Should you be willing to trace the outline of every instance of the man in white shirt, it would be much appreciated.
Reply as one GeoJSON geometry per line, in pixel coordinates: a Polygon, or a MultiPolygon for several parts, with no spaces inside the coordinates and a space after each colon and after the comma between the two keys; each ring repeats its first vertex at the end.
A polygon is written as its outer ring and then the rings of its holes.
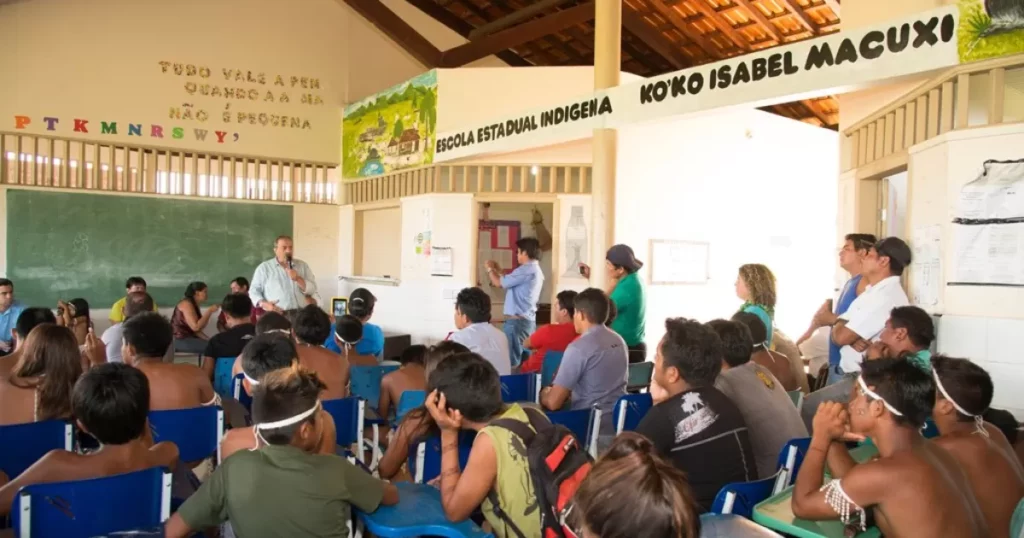
{"type": "Polygon", "coordinates": [[[287,236],[279,236],[275,242],[275,258],[265,261],[258,266],[253,276],[249,291],[252,302],[267,312],[281,312],[300,309],[310,304],[317,304],[319,300],[314,276],[310,268],[305,262],[293,258],[293,240],[287,236]]]}
{"type": "Polygon", "coordinates": [[[459,292],[456,299],[454,319],[457,330],[448,339],[466,346],[471,351],[478,354],[493,365],[500,375],[511,375],[511,366],[508,339],[503,332],[490,324],[491,316],[491,299],[481,288],[465,288],[459,292]]]}
{"type": "Polygon", "coordinates": [[[838,317],[834,315],[826,321],[832,328],[831,338],[836,345],[841,346],[840,373],[844,375],[841,381],[809,395],[801,413],[810,430],[818,405],[824,401],[846,402],[866,351],[872,342],[877,341],[893,308],[908,305],[909,301],[900,281],[901,276],[912,259],[910,247],[897,237],[889,237],[881,240],[872,247],[862,262],[862,277],[868,284],[864,292],[856,298],[847,311],[838,317]]]}
{"type": "MultiPolygon", "coordinates": [[[[123,320],[113,325],[103,332],[101,339],[106,348],[107,362],[123,362],[122,352],[123,326],[125,321],[141,313],[154,311],[154,302],[151,296],[145,291],[132,291],[127,294],[123,302],[119,318],[123,320]]],[[[173,348],[167,356],[173,359],[173,348]]]]}

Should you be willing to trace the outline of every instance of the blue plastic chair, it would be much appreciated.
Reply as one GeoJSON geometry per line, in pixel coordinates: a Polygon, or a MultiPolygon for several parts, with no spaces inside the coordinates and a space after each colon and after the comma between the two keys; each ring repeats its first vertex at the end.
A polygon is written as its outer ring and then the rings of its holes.
{"type": "Polygon", "coordinates": [[[371,424],[373,435],[372,442],[363,438],[366,408],[366,402],[357,396],[339,399],[325,400],[321,402],[324,411],[331,415],[335,423],[337,434],[337,444],[339,448],[356,446],[360,447],[356,458],[374,470],[380,458],[379,439],[379,429],[377,424],[371,424]],[[363,450],[364,443],[372,454],[370,462],[367,462],[363,450]]]}
{"type": "Polygon", "coordinates": [[[95,479],[31,485],[21,488],[12,511],[12,525],[20,537],[36,537],[87,538],[125,531],[158,529],[170,516],[171,498],[171,474],[161,467],[155,467],[136,472],[95,479]]]}
{"type": "Polygon", "coordinates": [[[12,480],[23,472],[50,451],[60,449],[70,451],[74,450],[74,428],[70,423],[58,420],[4,426],[0,426],[0,469],[12,480]]]}
{"type": "Polygon", "coordinates": [[[220,407],[210,406],[203,406],[189,409],[154,411],[149,412],[149,420],[155,442],[171,441],[179,448],[179,459],[183,462],[194,462],[201,461],[215,454],[217,458],[217,462],[221,461],[220,446],[224,430],[224,412],[220,407]]]}
{"type": "Polygon", "coordinates": [[[648,394],[628,394],[619,398],[613,409],[613,415],[616,427],[616,435],[625,431],[634,431],[640,422],[653,405],[652,395],[648,394]]]}
{"type": "Polygon", "coordinates": [[[419,390],[409,390],[402,393],[396,408],[396,423],[400,423],[408,412],[419,407],[424,405],[427,392],[419,390]]]}
{"type": "Polygon", "coordinates": [[[781,450],[777,462],[776,470],[786,468],[788,476],[786,482],[787,486],[793,483],[809,448],[811,437],[805,438],[796,438],[789,441],[781,450]],[[795,451],[793,455],[792,467],[788,466],[791,450],[795,451]]]}
{"type": "Polygon", "coordinates": [[[215,392],[223,397],[232,397],[233,385],[233,380],[232,371],[236,357],[224,357],[215,359],[215,366],[213,384],[215,392]]]}
{"type": "Polygon", "coordinates": [[[541,379],[542,386],[545,387],[552,385],[556,373],[564,356],[564,352],[559,352],[547,351],[544,356],[542,364],[541,379]]]}
{"type": "Polygon", "coordinates": [[[597,455],[597,443],[599,434],[601,418],[601,412],[596,406],[590,409],[550,412],[546,413],[549,420],[554,424],[562,425],[570,430],[595,459],[597,455]]]}
{"type": "Polygon", "coordinates": [[[445,538],[493,538],[494,535],[485,532],[468,519],[457,523],[448,521],[443,510],[438,489],[428,485],[398,482],[394,484],[399,490],[400,503],[392,506],[381,506],[371,513],[363,513],[353,507],[359,526],[363,526],[375,536],[383,538],[404,538],[418,536],[431,536],[445,538]]]}
{"type": "Polygon", "coordinates": [[[628,365],[628,372],[627,391],[637,391],[649,389],[653,374],[654,366],[654,362],[641,362],[628,365]]]}
{"type": "Polygon", "coordinates": [[[243,384],[244,378],[244,374],[239,374],[233,378],[232,395],[247,411],[251,412],[252,396],[245,391],[243,384]]]}
{"type": "Polygon", "coordinates": [[[750,519],[754,508],[757,504],[772,496],[779,475],[775,475],[759,480],[748,482],[740,482],[728,484],[721,489],[716,496],[712,506],[710,512],[720,514],[735,514],[750,519]]]}
{"type": "Polygon", "coordinates": [[[539,388],[538,384],[540,375],[528,373],[526,374],[517,374],[500,376],[502,399],[504,403],[527,402],[538,403],[539,397],[539,388]]]}
{"type": "Polygon", "coordinates": [[[366,400],[368,406],[374,409],[378,409],[379,403],[381,381],[385,373],[385,368],[381,366],[352,366],[350,369],[350,379],[351,395],[357,396],[366,400]]]}
{"type": "MultiPolygon", "coordinates": [[[[441,445],[439,436],[434,436],[416,445],[415,451],[410,451],[407,462],[410,471],[413,477],[413,482],[422,483],[428,482],[440,475],[441,467],[441,445]]],[[[460,468],[465,469],[477,432],[473,431],[460,431],[458,441],[460,468]]]]}

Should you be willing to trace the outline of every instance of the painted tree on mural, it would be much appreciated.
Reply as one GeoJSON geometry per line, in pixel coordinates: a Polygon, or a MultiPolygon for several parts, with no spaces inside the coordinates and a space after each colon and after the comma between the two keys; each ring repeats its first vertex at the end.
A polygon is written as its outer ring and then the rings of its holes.
{"type": "Polygon", "coordinates": [[[959,31],[959,55],[962,62],[967,62],[1024,52],[1024,0],[959,0],[958,4],[961,14],[961,23],[959,31]]]}

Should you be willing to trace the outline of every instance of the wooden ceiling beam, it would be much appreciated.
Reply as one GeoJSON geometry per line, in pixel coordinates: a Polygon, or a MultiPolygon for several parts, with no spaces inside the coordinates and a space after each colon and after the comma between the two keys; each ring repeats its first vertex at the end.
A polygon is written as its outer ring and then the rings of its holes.
{"type": "Polygon", "coordinates": [[[733,27],[729,21],[719,15],[705,0],[690,0],[690,4],[708,20],[711,24],[717,28],[741,50],[750,51],[750,43],[733,27]]]}
{"type": "Polygon", "coordinates": [[[765,15],[758,6],[754,5],[750,0],[733,0],[736,4],[745,8],[751,18],[757,22],[763,30],[779,44],[783,43],[781,35],[773,23],[769,21],[765,15]]]}
{"type": "Polygon", "coordinates": [[[441,51],[396,14],[378,0],[344,0],[347,5],[393,40],[418,61],[430,69],[441,65],[442,55],[441,51]]]}
{"type": "MultiPolygon", "coordinates": [[[[532,47],[523,47],[530,56],[535,59],[533,62],[538,65],[559,65],[559,60],[547,49],[543,49],[535,43],[532,47]]],[[[472,0],[458,0],[458,4],[475,15],[475,16],[484,21],[484,24],[491,19],[489,14],[472,0]]],[[[548,43],[552,48],[556,45],[549,40],[548,43]]],[[[450,1],[447,5],[451,5],[450,1]]],[[[518,49],[521,47],[513,47],[518,49]]],[[[524,51],[519,51],[520,54],[524,51]]]]}
{"type": "Polygon", "coordinates": [[[622,15],[623,26],[634,36],[663,58],[677,70],[693,65],[661,34],[653,29],[636,10],[624,9],[622,15]]]}
{"type": "Polygon", "coordinates": [[[479,59],[517,46],[562,30],[569,26],[594,19],[594,3],[588,2],[495,33],[448,50],[442,54],[441,63],[442,67],[458,67],[479,59]]]}
{"type": "Polygon", "coordinates": [[[721,59],[725,57],[724,53],[701,34],[697,31],[687,22],[673,9],[668,6],[661,0],[648,0],[650,5],[673,25],[680,32],[703,50],[712,58],[717,59],[721,59]]]}
{"type": "MultiPolygon", "coordinates": [[[[455,15],[437,3],[433,0],[406,0],[413,6],[439,22],[463,37],[468,39],[473,27],[469,22],[455,15]]],[[[515,67],[531,66],[534,65],[512,51],[508,50],[497,53],[496,56],[509,65],[515,67]]]]}
{"type": "Polygon", "coordinates": [[[818,108],[813,101],[805,99],[799,102],[806,108],[819,120],[825,125],[830,125],[830,122],[828,116],[821,112],[818,108]]]}
{"type": "Polygon", "coordinates": [[[782,5],[790,11],[800,24],[814,35],[818,35],[818,27],[807,15],[800,6],[796,4],[793,0],[778,0],[782,5]]]}
{"type": "Polygon", "coordinates": [[[506,15],[478,27],[471,32],[469,36],[470,41],[486,35],[502,30],[540,14],[547,10],[555,8],[567,2],[567,0],[542,0],[538,2],[517,10],[513,10],[506,15]]]}
{"type": "MultiPolygon", "coordinates": [[[[592,65],[593,61],[587,63],[586,58],[569,43],[561,40],[556,35],[546,35],[543,39],[551,48],[561,50],[566,57],[569,65],[592,65]]],[[[515,14],[526,9],[535,7],[537,4],[518,10],[510,5],[504,0],[492,0],[492,4],[509,13],[501,18],[503,19],[515,14]]],[[[474,8],[474,12],[483,17],[484,13],[480,10],[474,8]]],[[[549,57],[552,52],[548,52],[549,57]]]]}
{"type": "Polygon", "coordinates": [[[840,12],[841,7],[838,0],[824,0],[825,5],[831,9],[837,17],[841,17],[840,12]]]}

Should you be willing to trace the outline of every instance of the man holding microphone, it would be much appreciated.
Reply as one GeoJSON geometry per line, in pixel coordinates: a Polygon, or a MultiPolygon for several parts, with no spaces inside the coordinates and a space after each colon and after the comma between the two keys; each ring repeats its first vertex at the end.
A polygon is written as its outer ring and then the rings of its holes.
{"type": "Polygon", "coordinates": [[[309,304],[317,304],[319,300],[314,276],[310,268],[305,262],[293,258],[293,242],[290,236],[281,236],[276,239],[274,249],[275,257],[260,264],[255,271],[249,291],[252,302],[267,312],[280,312],[299,309],[309,304]]]}

